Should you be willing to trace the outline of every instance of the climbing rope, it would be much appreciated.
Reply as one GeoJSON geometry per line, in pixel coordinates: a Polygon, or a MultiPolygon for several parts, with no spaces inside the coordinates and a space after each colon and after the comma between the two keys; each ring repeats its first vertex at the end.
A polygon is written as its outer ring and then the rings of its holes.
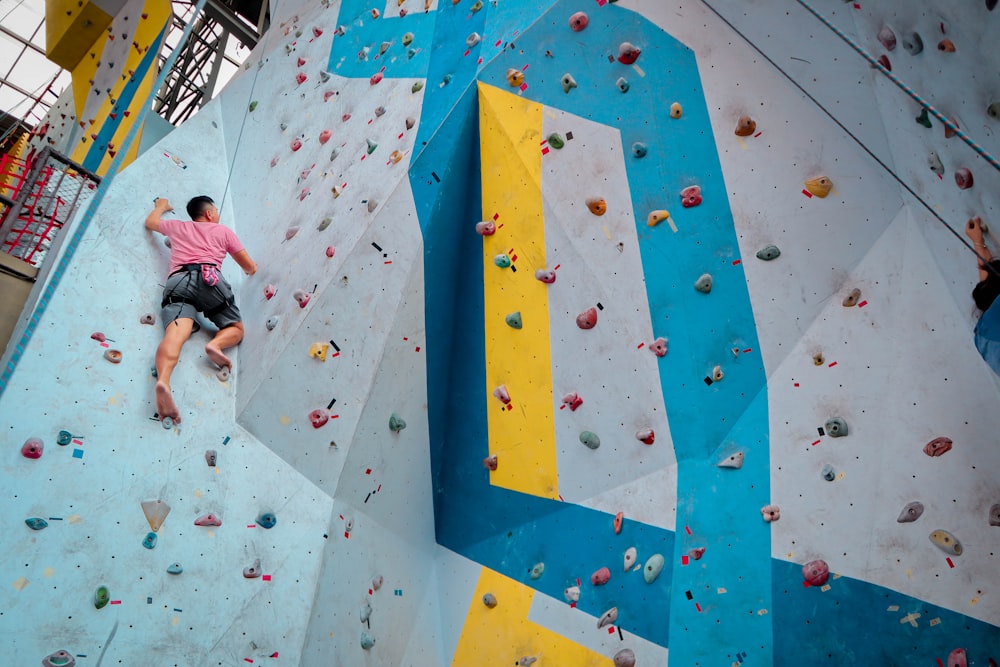
{"type": "MultiPolygon", "coordinates": [[[[979,254],[971,244],[942,217],[932,206],[919,195],[890,167],[871,150],[808,91],[777,63],[710,4],[709,0],[702,0],[703,4],[738,35],[765,60],[769,63],[845,133],[908,193],[948,230],[995,276],[1000,277],[1000,273],[995,270],[984,256],[979,254]]],[[[855,51],[937,118],[989,163],[1000,171],[1000,162],[977,144],[948,119],[852,40],[838,28],[803,0],[795,0],[843,40],[855,51]]]]}
{"type": "MultiPolygon", "coordinates": [[[[68,241],[65,250],[53,271],[19,339],[14,345],[9,359],[0,373],[0,398],[6,390],[9,381],[34,333],[96,212],[102,202],[107,189],[113,181],[125,156],[129,153],[129,149],[152,106],[153,97],[162,87],[181,49],[173,49],[161,69],[145,103],[127,133],[122,145],[111,162],[106,175],[97,187],[74,232],[68,241]]],[[[194,25],[193,21],[186,24],[179,44],[186,44],[194,25]]],[[[200,14],[207,0],[197,0],[195,15],[200,14]]]]}

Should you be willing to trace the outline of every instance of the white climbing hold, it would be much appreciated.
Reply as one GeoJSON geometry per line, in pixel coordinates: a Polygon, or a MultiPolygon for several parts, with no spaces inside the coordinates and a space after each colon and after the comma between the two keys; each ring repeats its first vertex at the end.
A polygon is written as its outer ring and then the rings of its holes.
{"type": "Polygon", "coordinates": [[[618,616],[618,611],[617,607],[612,607],[603,613],[597,622],[597,627],[601,628],[617,622],[618,616]]]}
{"type": "Polygon", "coordinates": [[[743,451],[739,451],[721,459],[717,464],[717,467],[738,469],[742,468],[745,455],[743,451]]]}
{"type": "Polygon", "coordinates": [[[579,601],[580,595],[580,588],[577,586],[573,586],[565,589],[564,592],[564,596],[568,602],[574,603],[579,601]]]}
{"type": "Polygon", "coordinates": [[[637,550],[634,546],[627,549],[624,555],[623,568],[626,572],[630,570],[635,564],[637,560],[637,550]]]}

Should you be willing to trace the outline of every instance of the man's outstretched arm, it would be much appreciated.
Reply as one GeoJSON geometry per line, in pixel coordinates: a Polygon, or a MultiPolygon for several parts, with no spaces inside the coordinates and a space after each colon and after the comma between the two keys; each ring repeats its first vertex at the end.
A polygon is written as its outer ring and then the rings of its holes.
{"type": "Polygon", "coordinates": [[[173,210],[166,198],[156,198],[153,209],[146,218],[145,225],[146,229],[159,232],[159,225],[162,214],[173,210]]]}
{"type": "Polygon", "coordinates": [[[257,270],[257,265],[251,258],[248,252],[244,249],[232,255],[233,258],[246,274],[251,276],[255,274],[257,270]]]}

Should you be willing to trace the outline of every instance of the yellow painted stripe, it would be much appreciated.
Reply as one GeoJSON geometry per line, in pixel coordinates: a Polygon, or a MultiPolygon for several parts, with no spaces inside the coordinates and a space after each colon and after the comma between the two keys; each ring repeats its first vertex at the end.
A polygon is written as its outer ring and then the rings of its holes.
{"type": "Polygon", "coordinates": [[[485,567],[481,573],[451,665],[455,667],[469,667],[475,665],[507,665],[512,667],[523,657],[536,657],[539,665],[571,665],[575,667],[611,667],[614,661],[528,619],[535,590],[485,567]],[[490,610],[481,600],[485,593],[492,593],[497,599],[498,605],[490,610]]]}
{"type": "Polygon", "coordinates": [[[541,157],[542,105],[479,82],[483,217],[496,220],[497,232],[483,240],[486,372],[489,452],[498,456],[498,469],[490,474],[492,485],[547,498],[558,498],[558,476],[555,442],[547,286],[534,278],[535,269],[546,268],[546,259],[541,188],[541,157]],[[506,325],[505,316],[515,311],[522,313],[523,329],[515,330],[506,325]],[[497,268],[493,257],[509,252],[516,270],[497,268]],[[499,385],[506,386],[512,400],[507,408],[492,395],[499,385]]]}

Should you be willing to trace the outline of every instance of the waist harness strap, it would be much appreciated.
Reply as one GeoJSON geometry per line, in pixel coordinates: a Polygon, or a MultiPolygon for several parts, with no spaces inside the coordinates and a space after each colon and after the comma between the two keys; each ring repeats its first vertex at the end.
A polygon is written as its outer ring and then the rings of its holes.
{"type": "MultiPolygon", "coordinates": [[[[183,296],[175,295],[167,295],[161,302],[161,309],[171,304],[180,303],[185,303],[191,305],[199,310],[199,305],[192,299],[183,296]]],[[[235,297],[230,297],[215,307],[202,311],[204,316],[210,319],[235,303],[235,297]]]]}

